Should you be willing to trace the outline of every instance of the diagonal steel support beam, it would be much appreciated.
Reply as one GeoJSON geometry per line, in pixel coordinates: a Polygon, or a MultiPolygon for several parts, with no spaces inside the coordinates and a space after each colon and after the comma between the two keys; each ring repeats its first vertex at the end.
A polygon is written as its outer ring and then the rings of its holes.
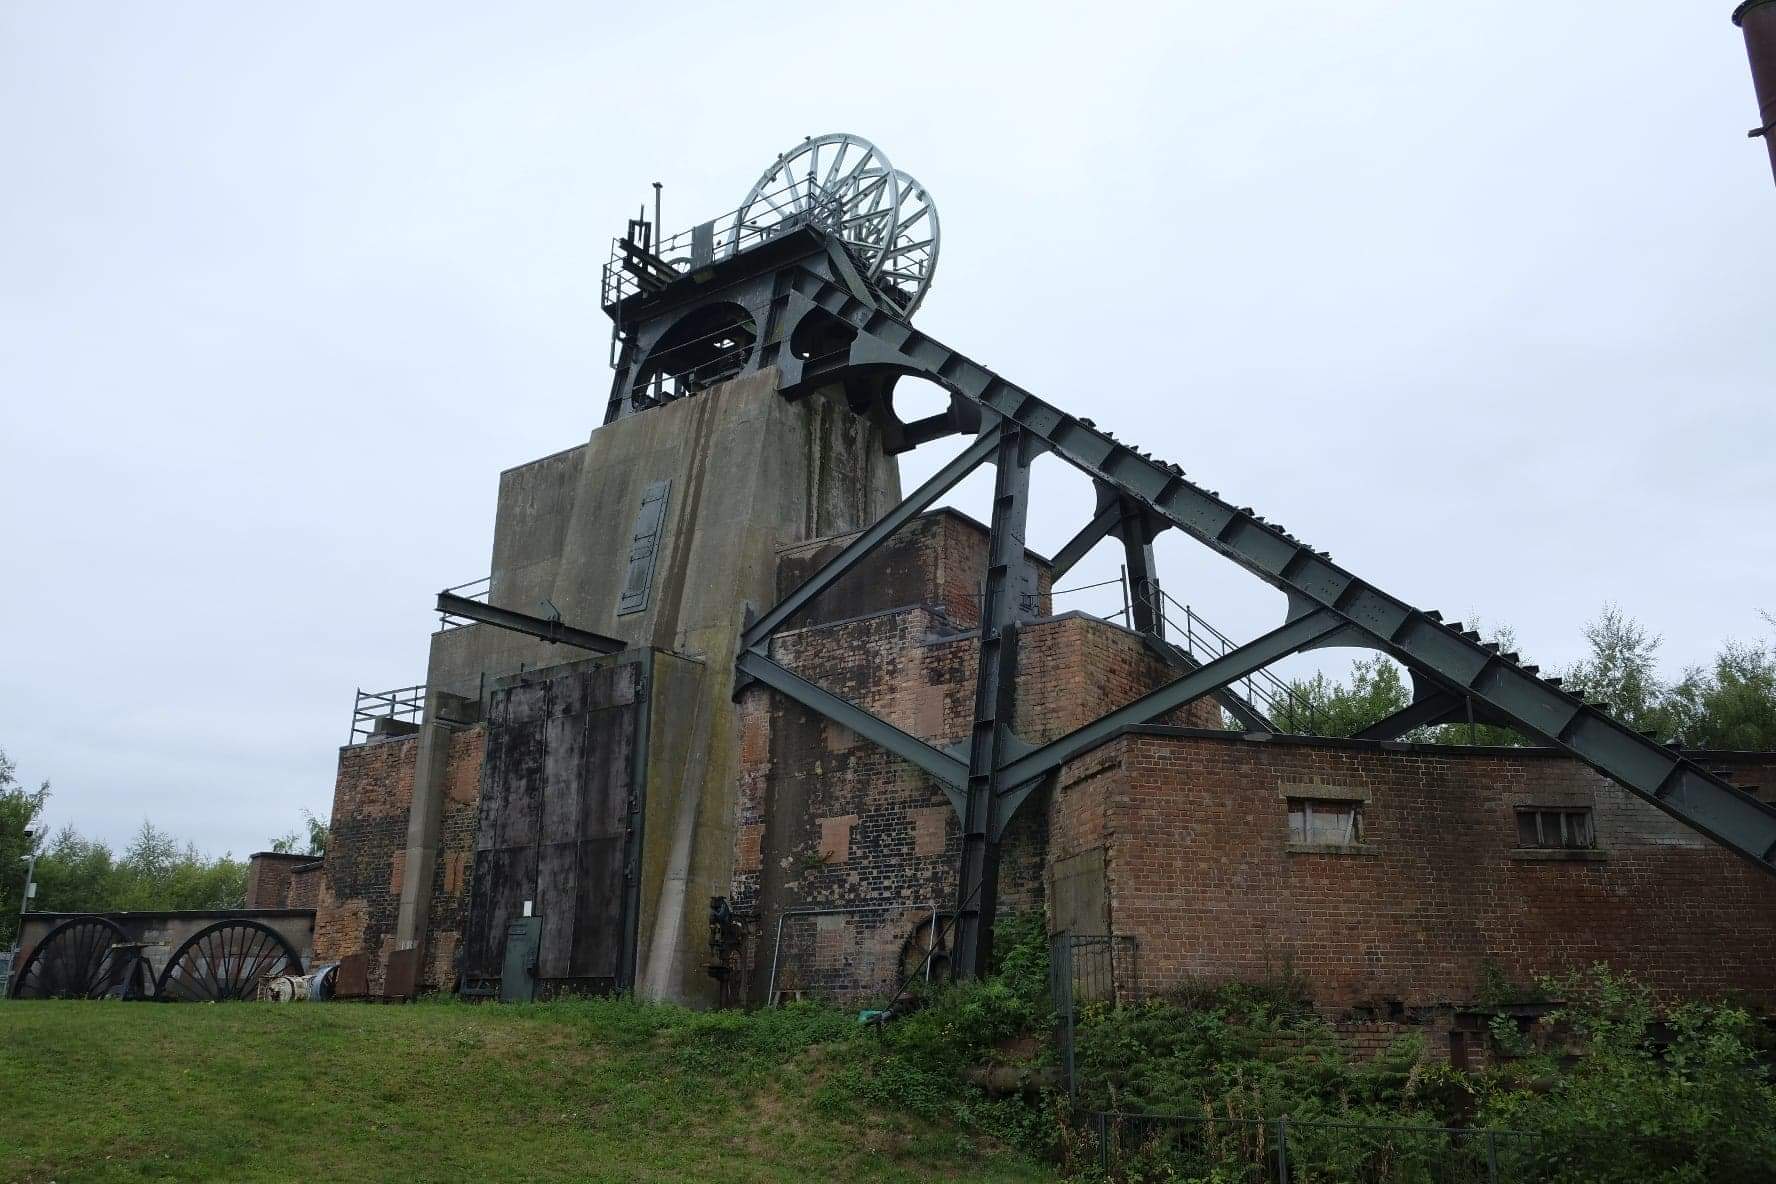
{"type": "Polygon", "coordinates": [[[960,810],[960,789],[967,784],[968,767],[963,761],[903,731],[853,703],[810,682],[757,651],[743,651],[737,663],[740,672],[852,731],[928,773],[942,784],[960,810]]]}
{"type": "Polygon", "coordinates": [[[1453,713],[1460,712],[1463,702],[1459,697],[1445,692],[1438,692],[1420,699],[1372,724],[1354,735],[1354,739],[1376,741],[1393,740],[1418,727],[1446,722],[1453,713]]]}
{"type": "Polygon", "coordinates": [[[1053,580],[1058,581],[1121,521],[1121,508],[1113,503],[1099,510],[1092,520],[1058,551],[1051,562],[1053,580]]]}
{"type": "Polygon", "coordinates": [[[1100,744],[1125,727],[1146,723],[1166,712],[1214,692],[1338,630],[1342,623],[1330,612],[1317,611],[1298,618],[1098,719],[1001,766],[998,772],[1002,785],[1019,785],[1047,773],[1100,744]]]}
{"type": "Polygon", "coordinates": [[[742,650],[754,650],[787,621],[835,583],[908,522],[922,512],[977,467],[992,457],[998,445],[998,434],[989,430],[898,505],[843,548],[841,552],[745,630],[741,643],[742,650]]]}
{"type": "Polygon", "coordinates": [[[439,592],[437,600],[437,611],[451,615],[464,617],[483,623],[601,654],[617,653],[632,647],[632,643],[573,627],[560,622],[465,598],[450,592],[439,592]]]}
{"type": "MultiPolygon", "coordinates": [[[[1342,621],[1351,644],[1369,645],[1468,699],[1524,734],[1545,739],[1680,821],[1751,861],[1767,873],[1776,873],[1776,809],[1740,791],[1681,752],[1656,742],[1554,685],[1471,635],[1372,586],[1278,526],[1187,479],[1178,467],[1148,456],[1042,400],[872,304],[857,300],[823,277],[798,268],[790,278],[794,292],[823,314],[838,317],[856,330],[844,369],[883,369],[930,379],[990,414],[1018,424],[1063,459],[1128,496],[1196,539],[1287,594],[1292,604],[1332,612],[1342,621]]],[[[801,379],[799,368],[785,362],[781,380],[788,387],[801,379]]]]}

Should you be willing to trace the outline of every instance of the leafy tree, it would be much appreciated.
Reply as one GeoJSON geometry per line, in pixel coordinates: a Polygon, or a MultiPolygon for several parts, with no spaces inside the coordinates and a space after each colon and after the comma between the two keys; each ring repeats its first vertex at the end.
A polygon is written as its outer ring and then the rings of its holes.
{"type": "Polygon", "coordinates": [[[28,857],[41,847],[41,816],[49,795],[49,785],[46,781],[36,790],[28,790],[17,782],[15,763],[0,749],[0,948],[9,947],[15,939],[28,857]]]}
{"type": "Polygon", "coordinates": [[[1744,750],[1767,750],[1776,748],[1776,643],[1747,644],[1728,641],[1710,669],[1691,669],[1670,691],[1664,708],[1672,730],[1690,747],[1744,750]]]}
{"type": "Polygon", "coordinates": [[[1666,705],[1667,689],[1658,677],[1656,663],[1662,637],[1649,631],[1612,601],[1604,605],[1599,617],[1585,626],[1584,633],[1591,655],[1561,673],[1565,688],[1587,700],[1608,703],[1611,714],[1625,725],[1670,736],[1674,724],[1666,705]]]}
{"type": "Polygon", "coordinates": [[[294,830],[272,840],[270,851],[287,854],[298,853],[319,856],[325,855],[329,834],[328,825],[305,807],[302,812],[306,834],[294,830]]]}
{"type": "Polygon", "coordinates": [[[48,911],[195,910],[238,908],[244,904],[246,865],[226,854],[216,859],[205,858],[190,842],[181,846],[173,837],[145,821],[120,858],[105,844],[82,836],[68,826],[59,831],[39,859],[37,877],[40,887],[35,907],[48,911]]]}

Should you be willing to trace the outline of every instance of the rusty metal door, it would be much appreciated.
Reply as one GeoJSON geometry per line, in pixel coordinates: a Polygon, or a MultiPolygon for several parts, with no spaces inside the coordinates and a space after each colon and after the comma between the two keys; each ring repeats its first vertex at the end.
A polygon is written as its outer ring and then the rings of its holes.
{"type": "Polygon", "coordinates": [[[485,991],[501,977],[508,930],[525,915],[526,901],[540,924],[537,978],[538,995],[607,992],[629,986],[634,957],[625,936],[634,906],[632,868],[639,834],[641,788],[637,762],[645,670],[639,662],[626,664],[538,673],[492,693],[470,908],[463,945],[463,983],[470,991],[485,991]]]}

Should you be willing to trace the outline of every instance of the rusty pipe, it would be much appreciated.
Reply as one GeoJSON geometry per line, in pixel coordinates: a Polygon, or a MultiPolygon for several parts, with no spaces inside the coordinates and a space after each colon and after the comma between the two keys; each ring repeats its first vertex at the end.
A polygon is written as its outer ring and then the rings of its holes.
{"type": "Polygon", "coordinates": [[[1733,21],[1744,33],[1756,97],[1759,105],[1759,126],[1751,131],[1750,136],[1763,138],[1770,157],[1773,177],[1776,177],[1776,0],[1743,0],[1732,14],[1733,21]]]}

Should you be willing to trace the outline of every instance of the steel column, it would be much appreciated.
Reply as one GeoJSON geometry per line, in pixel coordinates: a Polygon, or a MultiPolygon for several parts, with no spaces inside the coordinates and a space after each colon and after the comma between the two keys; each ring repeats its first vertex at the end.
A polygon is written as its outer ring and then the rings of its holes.
{"type": "Polygon", "coordinates": [[[1133,627],[1136,632],[1163,640],[1165,636],[1165,620],[1152,543],[1141,508],[1130,499],[1119,498],[1120,516],[1120,534],[1124,547],[1126,567],[1129,585],[1133,627]]]}
{"type": "Polygon", "coordinates": [[[1036,615],[1036,576],[1025,551],[1032,441],[1024,431],[1006,424],[997,433],[995,490],[990,526],[988,565],[981,623],[974,713],[962,827],[954,969],[964,978],[983,978],[990,969],[999,859],[998,792],[1002,784],[997,771],[1004,758],[1015,716],[1019,623],[1036,615]]]}

